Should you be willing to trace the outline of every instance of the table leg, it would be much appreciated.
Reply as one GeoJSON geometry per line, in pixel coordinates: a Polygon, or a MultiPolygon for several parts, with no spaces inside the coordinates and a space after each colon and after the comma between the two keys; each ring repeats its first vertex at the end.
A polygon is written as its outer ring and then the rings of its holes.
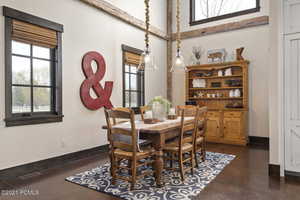
{"type": "Polygon", "coordinates": [[[163,152],[164,151],[161,150],[157,151],[155,164],[156,172],[155,171],[156,179],[156,183],[158,187],[162,187],[164,184],[162,180],[163,164],[164,166],[163,156],[163,152]]]}
{"type": "Polygon", "coordinates": [[[156,185],[159,187],[163,186],[164,184],[162,180],[162,175],[164,163],[163,156],[163,149],[165,142],[165,138],[163,134],[159,134],[158,136],[153,138],[153,144],[156,151],[155,162],[155,171],[156,185]]]}

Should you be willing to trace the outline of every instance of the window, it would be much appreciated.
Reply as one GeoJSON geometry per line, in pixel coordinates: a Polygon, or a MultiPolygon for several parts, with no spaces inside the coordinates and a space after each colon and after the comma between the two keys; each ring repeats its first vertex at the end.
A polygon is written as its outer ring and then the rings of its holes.
{"type": "Polygon", "coordinates": [[[137,69],[139,64],[140,56],[142,53],[142,51],[125,45],[122,45],[123,55],[123,106],[125,107],[129,107],[135,110],[136,113],[140,112],[139,111],[139,107],[144,105],[144,95],[145,97],[144,88],[144,72],[137,69]]]}
{"type": "Polygon", "coordinates": [[[63,26],[10,8],[3,7],[3,11],[5,18],[5,63],[6,73],[5,82],[6,118],[5,116],[6,126],[11,126],[33,124],[62,121],[62,94],[61,85],[62,81],[61,56],[61,34],[63,31],[63,26]]]}
{"type": "Polygon", "coordinates": [[[195,25],[204,23],[223,19],[237,16],[251,13],[260,11],[260,4],[259,0],[190,0],[190,25],[195,25]]]}
{"type": "Polygon", "coordinates": [[[12,65],[11,63],[12,71],[12,114],[24,113],[47,112],[51,111],[53,92],[53,85],[51,69],[52,67],[51,63],[53,62],[52,57],[50,56],[52,49],[48,48],[41,47],[30,44],[23,43],[12,40],[12,65]]]}

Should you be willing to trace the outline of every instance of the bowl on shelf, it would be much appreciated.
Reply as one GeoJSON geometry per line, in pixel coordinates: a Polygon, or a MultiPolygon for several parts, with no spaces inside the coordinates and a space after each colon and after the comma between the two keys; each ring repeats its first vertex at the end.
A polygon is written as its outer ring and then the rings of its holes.
{"type": "Polygon", "coordinates": [[[226,80],[225,83],[230,87],[237,87],[242,86],[242,80],[226,80]]]}
{"type": "Polygon", "coordinates": [[[243,104],[239,102],[231,102],[233,103],[229,103],[224,107],[229,108],[243,108],[243,104]]]}

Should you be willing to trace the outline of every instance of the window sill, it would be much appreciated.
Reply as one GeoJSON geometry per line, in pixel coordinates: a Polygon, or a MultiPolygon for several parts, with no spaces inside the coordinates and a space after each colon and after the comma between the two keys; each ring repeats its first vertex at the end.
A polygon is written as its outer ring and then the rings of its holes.
{"type": "Polygon", "coordinates": [[[4,120],[6,123],[6,127],[18,126],[25,125],[31,125],[38,124],[49,123],[62,122],[64,116],[62,115],[41,115],[39,116],[21,117],[13,117],[4,119],[4,120]]]}

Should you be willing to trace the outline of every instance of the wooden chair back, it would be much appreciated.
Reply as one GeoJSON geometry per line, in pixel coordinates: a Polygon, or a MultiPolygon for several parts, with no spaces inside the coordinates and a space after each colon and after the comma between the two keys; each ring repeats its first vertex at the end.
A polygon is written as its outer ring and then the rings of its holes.
{"type": "Polygon", "coordinates": [[[195,138],[202,137],[204,137],[206,132],[207,113],[207,107],[202,107],[198,109],[198,119],[195,123],[195,127],[199,127],[196,129],[195,130],[195,138]]]}
{"type": "Polygon", "coordinates": [[[197,134],[196,132],[196,137],[204,137],[206,132],[207,124],[207,114],[208,108],[206,107],[203,107],[199,108],[199,119],[197,123],[198,128],[200,125],[200,120],[201,120],[203,124],[202,123],[202,127],[199,131],[199,128],[197,134]]]}
{"type": "Polygon", "coordinates": [[[145,112],[151,110],[151,107],[149,106],[141,106],[140,108],[140,112],[142,121],[144,121],[145,118],[144,117],[145,112]]]}
{"type": "Polygon", "coordinates": [[[194,105],[180,105],[176,107],[176,112],[178,116],[181,116],[183,110],[187,110],[185,112],[185,116],[194,116],[195,114],[193,109],[198,107],[194,105]]]}
{"type": "Polygon", "coordinates": [[[182,150],[182,147],[187,143],[194,143],[196,132],[195,132],[197,128],[196,129],[198,123],[199,117],[199,110],[197,106],[192,106],[194,107],[188,107],[180,111],[181,115],[181,125],[179,143],[180,150],[182,150]],[[192,122],[186,123],[185,120],[186,117],[194,117],[192,122]],[[192,136],[186,137],[185,138],[185,133],[191,131],[193,132],[192,136]]]}
{"type": "Polygon", "coordinates": [[[197,168],[199,166],[198,162],[197,153],[201,153],[200,156],[203,162],[206,158],[206,133],[207,115],[207,107],[202,107],[198,109],[198,119],[195,123],[195,127],[197,127],[194,132],[195,137],[194,138],[194,144],[193,142],[194,150],[194,156],[197,168]]]}
{"type": "Polygon", "coordinates": [[[105,114],[108,130],[110,143],[111,143],[112,150],[116,149],[117,148],[136,153],[137,151],[137,134],[135,126],[135,122],[134,111],[128,108],[113,108],[109,110],[105,108],[105,114]],[[131,129],[129,130],[122,129],[118,128],[114,128],[115,122],[120,119],[121,120],[128,120],[131,125],[131,129]],[[131,137],[131,142],[129,143],[120,141],[115,139],[118,134],[118,136],[122,135],[131,137]]]}

